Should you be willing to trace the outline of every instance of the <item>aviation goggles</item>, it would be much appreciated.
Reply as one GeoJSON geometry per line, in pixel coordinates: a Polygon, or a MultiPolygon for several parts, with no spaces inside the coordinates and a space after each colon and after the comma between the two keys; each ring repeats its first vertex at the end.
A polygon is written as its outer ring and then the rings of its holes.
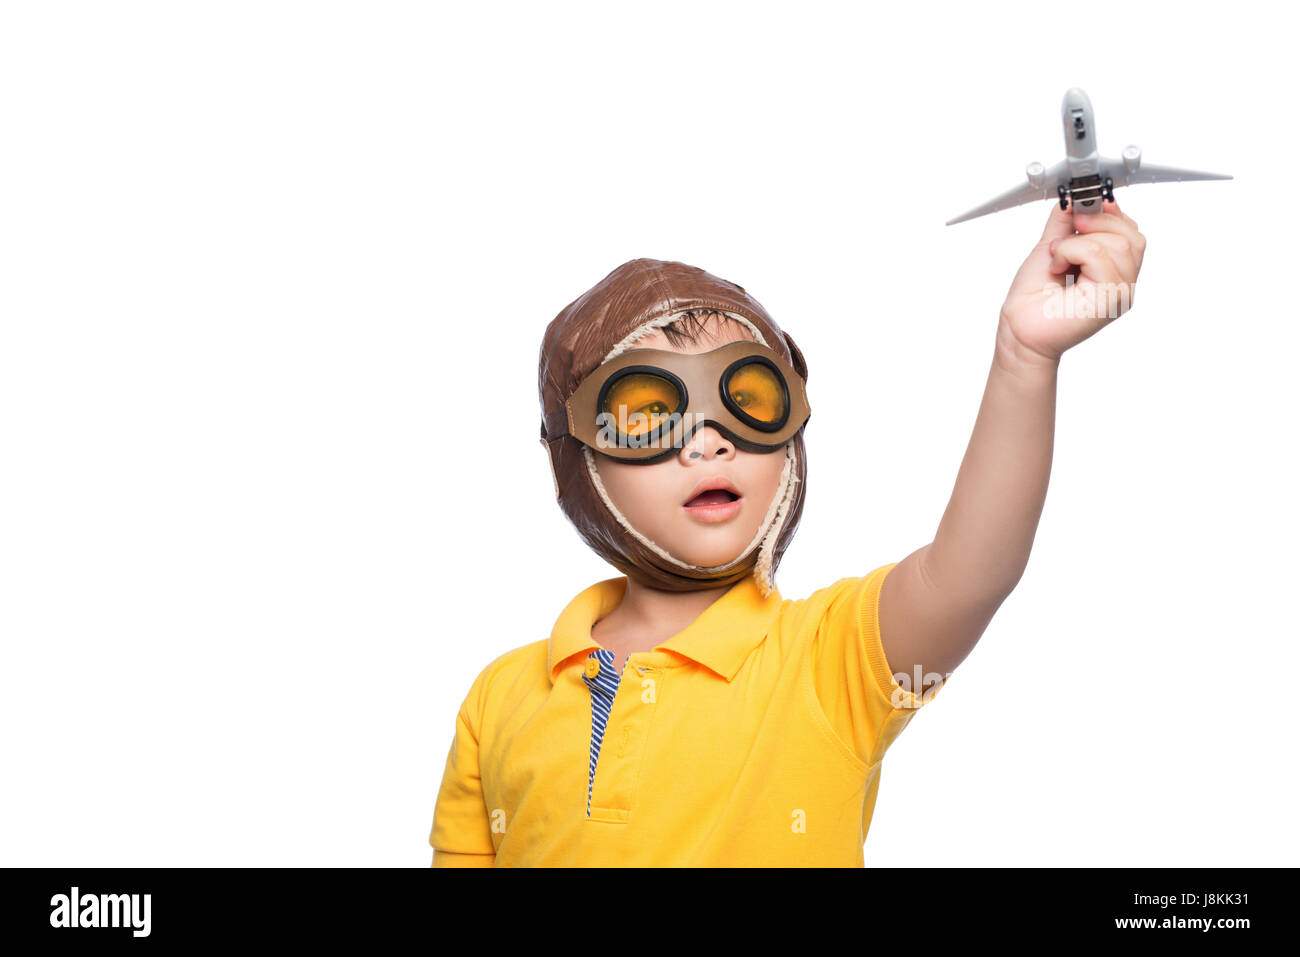
{"type": "Polygon", "coordinates": [[[625,352],[599,367],[583,381],[563,406],[545,417],[547,443],[567,433],[595,451],[629,463],[646,464],[660,460],[684,446],[701,426],[709,424],[743,450],[762,453],[777,450],[794,438],[810,416],[804,381],[794,368],[771,349],[752,341],[739,341],[699,355],[644,348],[625,352]]]}

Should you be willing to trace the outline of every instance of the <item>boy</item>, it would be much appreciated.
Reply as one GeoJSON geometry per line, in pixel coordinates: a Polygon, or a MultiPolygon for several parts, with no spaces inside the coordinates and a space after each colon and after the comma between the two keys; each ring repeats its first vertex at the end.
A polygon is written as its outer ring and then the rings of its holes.
{"type": "Polygon", "coordinates": [[[846,577],[800,601],[782,599],[774,575],[798,522],[804,499],[807,366],[795,342],[744,289],[684,264],[643,259],[626,263],[560,313],[546,331],[541,352],[542,444],[548,449],[559,503],[588,545],[624,574],[581,591],[560,614],[549,637],[501,655],[478,676],[460,709],[429,836],[436,866],[860,866],[887,748],[969,652],[1024,571],[1046,492],[1052,449],[1056,373],[1060,355],[1127,309],[1146,243],[1134,222],[1108,201],[1100,214],[1075,216],[1054,206],[1043,236],[1022,265],[1002,306],[987,391],[949,504],[932,543],[863,577],[846,577]]]}

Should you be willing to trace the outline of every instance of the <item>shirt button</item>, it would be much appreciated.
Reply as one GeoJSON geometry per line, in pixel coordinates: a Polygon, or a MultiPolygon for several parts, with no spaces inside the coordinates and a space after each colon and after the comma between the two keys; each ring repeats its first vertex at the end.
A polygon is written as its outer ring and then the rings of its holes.
{"type": "Polygon", "coordinates": [[[588,678],[594,678],[598,675],[600,668],[600,664],[598,660],[594,658],[589,658],[586,664],[585,672],[588,678]]]}

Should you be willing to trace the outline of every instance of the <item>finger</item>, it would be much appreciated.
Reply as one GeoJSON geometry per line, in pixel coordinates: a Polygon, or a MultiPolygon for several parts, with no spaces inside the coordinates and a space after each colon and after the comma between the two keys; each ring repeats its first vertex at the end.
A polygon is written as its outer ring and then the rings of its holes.
{"type": "Polygon", "coordinates": [[[1080,266],[1080,274],[1075,284],[1085,297],[1086,312],[1078,314],[1106,322],[1118,317],[1131,308],[1136,285],[1116,262],[1104,236],[1121,239],[1113,234],[1098,234],[1069,237],[1057,243],[1049,273],[1062,274],[1071,264],[1080,266]]]}
{"type": "Polygon", "coordinates": [[[1075,227],[1081,235],[1102,231],[1116,233],[1127,237],[1132,247],[1135,261],[1139,269],[1146,244],[1146,239],[1140,232],[1132,219],[1120,213],[1117,206],[1112,203],[1109,209],[1097,214],[1080,215],[1075,218],[1075,227]]]}
{"type": "Polygon", "coordinates": [[[1075,216],[1074,228],[1082,233],[1098,233],[1102,231],[1124,235],[1137,248],[1146,241],[1138,229],[1138,224],[1126,216],[1122,216],[1117,212],[1106,211],[1085,216],[1075,216]]]}
{"type": "Polygon", "coordinates": [[[1049,270],[1053,274],[1063,273],[1072,265],[1079,265],[1085,277],[1097,282],[1121,283],[1125,281],[1116,262],[1112,259],[1108,248],[1094,236],[1079,235],[1065,238],[1056,242],[1049,270]]]}
{"type": "Polygon", "coordinates": [[[1103,213],[1118,215],[1132,225],[1134,229],[1138,229],[1137,223],[1129,216],[1121,210],[1116,200],[1103,200],[1103,213]]]}
{"type": "Polygon", "coordinates": [[[1085,215],[1081,214],[1075,218],[1075,228],[1080,233],[1105,231],[1124,235],[1133,240],[1139,233],[1135,226],[1126,218],[1111,213],[1103,212],[1085,215]]]}
{"type": "MultiPolygon", "coordinates": [[[[1135,251],[1128,237],[1119,233],[1105,232],[1093,232],[1086,235],[1105,246],[1109,254],[1126,282],[1135,282],[1140,266],[1136,259],[1135,251]]],[[[1060,244],[1055,242],[1048,248],[1054,255],[1055,247],[1060,244]]]]}

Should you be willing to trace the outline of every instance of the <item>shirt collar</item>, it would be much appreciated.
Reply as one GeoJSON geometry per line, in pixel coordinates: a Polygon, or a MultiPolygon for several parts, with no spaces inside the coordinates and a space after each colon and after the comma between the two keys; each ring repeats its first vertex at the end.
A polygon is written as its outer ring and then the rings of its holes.
{"type": "MultiPolygon", "coordinates": [[[[780,592],[774,587],[764,599],[753,575],[747,575],[710,606],[685,629],[655,647],[655,651],[670,651],[702,664],[728,681],[732,680],[749,654],[766,636],[782,605],[780,592]]],[[[628,579],[624,576],[599,582],[578,594],[565,608],[555,623],[548,644],[548,666],[550,679],[554,682],[557,672],[571,657],[601,647],[591,636],[591,626],[618,607],[626,590],[628,579]]]]}

